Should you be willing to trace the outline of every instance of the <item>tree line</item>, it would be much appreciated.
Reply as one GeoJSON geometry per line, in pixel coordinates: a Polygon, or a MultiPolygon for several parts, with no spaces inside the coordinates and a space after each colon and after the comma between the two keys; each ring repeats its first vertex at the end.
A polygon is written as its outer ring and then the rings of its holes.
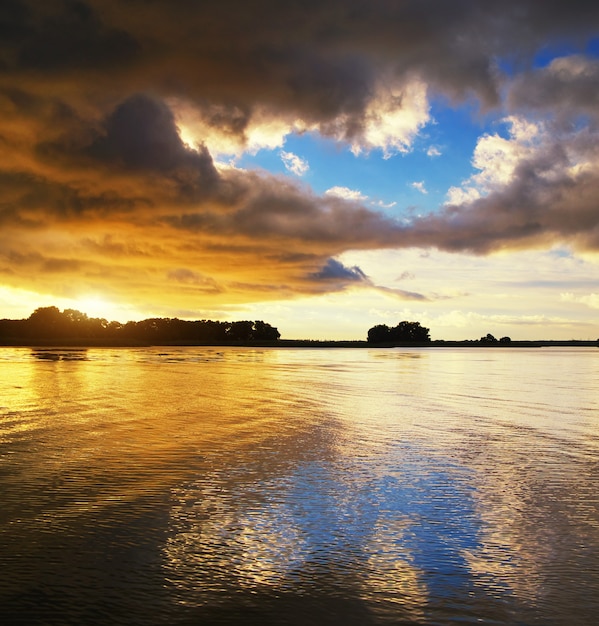
{"type": "Polygon", "coordinates": [[[18,320],[0,319],[0,342],[9,343],[22,343],[57,341],[86,341],[113,344],[126,344],[183,343],[214,344],[264,342],[277,341],[280,337],[279,330],[264,321],[240,321],[230,322],[206,320],[187,321],[176,318],[153,318],[122,323],[101,318],[94,318],[74,309],[66,309],[61,312],[56,306],[38,308],[26,319],[18,320]]]}
{"type": "Polygon", "coordinates": [[[422,326],[419,322],[409,321],[403,321],[392,328],[384,324],[377,325],[369,329],[367,335],[367,342],[373,344],[413,343],[430,343],[430,329],[422,326]]]}
{"type": "MultiPolygon", "coordinates": [[[[61,312],[56,306],[38,308],[25,320],[0,319],[0,345],[43,345],[60,343],[75,345],[156,345],[160,344],[185,345],[242,345],[255,343],[306,346],[340,346],[355,347],[378,346],[385,347],[404,344],[419,345],[431,344],[430,330],[415,321],[403,321],[392,327],[385,324],[379,324],[368,329],[366,341],[353,341],[281,340],[278,329],[263,321],[214,321],[205,319],[192,321],[175,318],[152,318],[124,323],[91,317],[75,309],[66,309],[61,312]]],[[[540,342],[512,342],[510,337],[495,338],[491,333],[478,339],[453,342],[436,340],[434,345],[520,345],[540,342]]],[[[573,340],[570,344],[580,343],[573,340]]]]}
{"type": "MultiPolygon", "coordinates": [[[[427,344],[431,342],[430,335],[430,329],[422,326],[419,322],[411,321],[403,321],[392,328],[384,324],[377,325],[369,329],[367,335],[367,343],[378,345],[384,344],[388,345],[399,344],[427,344]]],[[[499,339],[495,338],[490,332],[478,340],[461,342],[465,343],[485,345],[493,345],[497,344],[505,345],[511,343],[511,338],[506,336],[499,339]]]]}

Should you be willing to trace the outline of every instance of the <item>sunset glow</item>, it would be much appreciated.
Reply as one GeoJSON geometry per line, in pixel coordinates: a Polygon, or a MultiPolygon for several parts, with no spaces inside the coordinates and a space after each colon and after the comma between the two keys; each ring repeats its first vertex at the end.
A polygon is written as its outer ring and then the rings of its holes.
{"type": "Polygon", "coordinates": [[[599,334],[597,310],[599,231],[599,130],[596,96],[599,79],[599,9],[588,3],[495,2],[430,2],[425,12],[420,2],[363,2],[354,10],[343,0],[296,5],[266,1],[259,11],[233,0],[212,5],[208,14],[192,3],[125,3],[109,0],[43,3],[15,0],[6,11],[7,36],[0,47],[0,220],[0,317],[27,317],[36,307],[54,305],[120,321],[155,316],[195,319],[268,319],[287,338],[362,339],[371,325],[416,318],[430,327],[432,338],[468,339],[490,332],[519,339],[596,339],[599,334]]]}
{"type": "Polygon", "coordinates": [[[87,296],[76,299],[73,307],[89,316],[87,317],[102,318],[109,320],[115,320],[124,312],[121,308],[98,296],[87,296]]]}

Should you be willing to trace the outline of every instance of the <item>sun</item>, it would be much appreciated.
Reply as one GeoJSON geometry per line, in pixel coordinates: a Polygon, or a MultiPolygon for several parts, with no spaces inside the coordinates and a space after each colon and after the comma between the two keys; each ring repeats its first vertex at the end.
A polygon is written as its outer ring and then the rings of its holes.
{"type": "Polygon", "coordinates": [[[137,321],[146,318],[154,313],[146,311],[131,305],[110,300],[100,295],[85,295],[64,302],[63,306],[66,308],[71,308],[86,314],[89,318],[96,318],[105,319],[109,322],[114,321],[124,323],[134,320],[137,321]]]}
{"type": "Polygon", "coordinates": [[[99,296],[85,296],[75,300],[73,308],[85,314],[91,318],[103,318],[112,321],[118,308],[114,304],[99,296]]]}

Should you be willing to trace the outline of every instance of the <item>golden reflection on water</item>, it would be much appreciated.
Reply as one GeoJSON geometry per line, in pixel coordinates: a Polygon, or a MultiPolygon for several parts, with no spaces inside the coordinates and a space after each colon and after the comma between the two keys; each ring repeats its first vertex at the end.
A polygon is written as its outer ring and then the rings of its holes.
{"type": "Polygon", "coordinates": [[[509,624],[529,610],[534,619],[554,616],[560,624],[572,607],[591,615],[593,591],[599,591],[599,513],[595,493],[599,473],[598,402],[599,363],[591,353],[544,354],[540,351],[464,350],[234,350],[169,348],[158,350],[87,350],[76,359],[65,352],[0,351],[3,376],[0,385],[0,444],[6,453],[3,464],[4,520],[9,519],[14,552],[27,551],[27,539],[37,532],[74,534],[93,523],[100,528],[127,524],[128,542],[151,541],[159,566],[161,591],[168,589],[174,606],[203,607],[240,597],[261,598],[351,598],[367,609],[370,622],[400,619],[411,622],[444,621],[449,606],[465,619],[483,618],[509,624]]]}

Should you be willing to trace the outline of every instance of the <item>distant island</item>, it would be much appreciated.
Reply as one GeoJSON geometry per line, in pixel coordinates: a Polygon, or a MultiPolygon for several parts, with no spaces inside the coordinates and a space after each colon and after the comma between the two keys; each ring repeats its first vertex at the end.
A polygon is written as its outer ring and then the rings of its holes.
{"type": "Polygon", "coordinates": [[[159,345],[186,346],[232,346],[357,348],[366,347],[487,347],[599,346],[599,341],[570,340],[522,341],[513,341],[508,336],[497,339],[490,333],[478,339],[457,341],[431,340],[429,329],[414,321],[403,321],[393,327],[382,324],[374,326],[367,331],[366,340],[318,340],[282,339],[278,329],[263,321],[241,321],[183,320],[176,318],[152,318],[122,323],[101,318],[94,318],[74,309],[66,309],[61,312],[56,306],[37,308],[26,320],[0,319],[0,346],[45,346],[126,347],[159,345]]]}

